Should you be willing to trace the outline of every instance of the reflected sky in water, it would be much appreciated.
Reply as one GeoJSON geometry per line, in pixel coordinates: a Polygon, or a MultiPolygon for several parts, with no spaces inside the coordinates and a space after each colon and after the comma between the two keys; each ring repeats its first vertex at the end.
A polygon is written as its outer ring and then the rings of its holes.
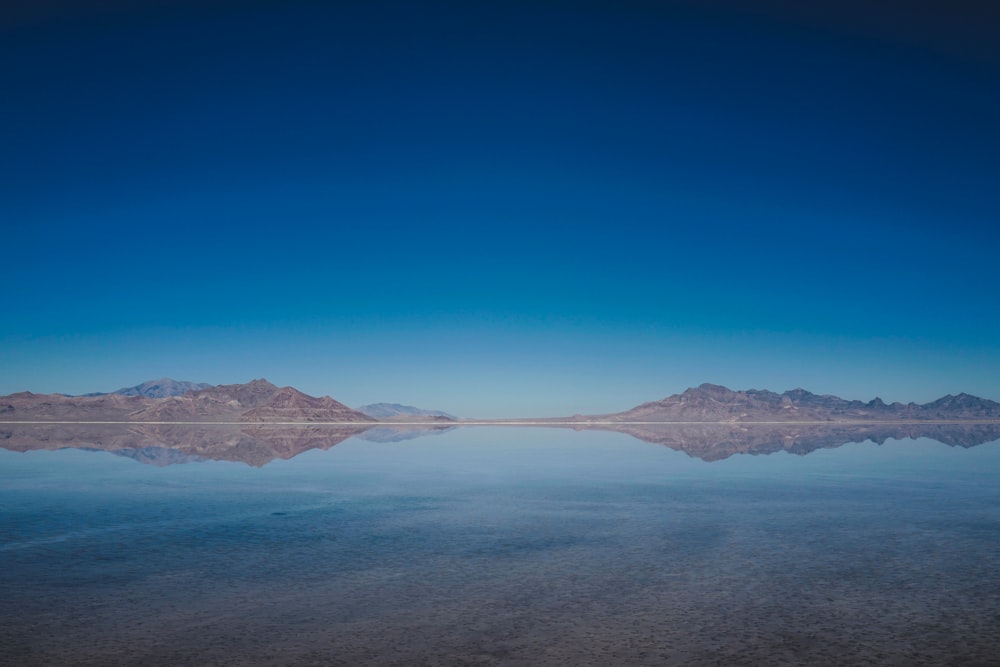
{"type": "Polygon", "coordinates": [[[0,662],[12,664],[286,664],[290,665],[551,664],[988,664],[1000,650],[994,627],[999,616],[1000,441],[962,449],[927,439],[857,443],[800,454],[736,455],[712,462],[615,432],[482,427],[454,429],[433,436],[383,443],[354,437],[257,468],[236,462],[202,460],[157,467],[106,452],[71,449],[22,452],[0,450],[0,568],[6,583],[0,606],[0,662]]]}

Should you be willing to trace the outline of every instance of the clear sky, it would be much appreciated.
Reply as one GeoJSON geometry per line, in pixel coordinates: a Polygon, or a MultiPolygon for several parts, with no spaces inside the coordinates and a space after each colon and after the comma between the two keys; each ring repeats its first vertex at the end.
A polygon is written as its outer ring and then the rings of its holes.
{"type": "Polygon", "coordinates": [[[799,387],[849,398],[924,401],[961,390],[1000,401],[1000,12],[981,3],[863,2],[600,2],[55,2],[6,3],[0,14],[0,393],[106,391],[160,377],[229,384],[259,377],[353,405],[391,400],[473,417],[552,415],[620,410],[705,382],[781,390],[799,387]]]}

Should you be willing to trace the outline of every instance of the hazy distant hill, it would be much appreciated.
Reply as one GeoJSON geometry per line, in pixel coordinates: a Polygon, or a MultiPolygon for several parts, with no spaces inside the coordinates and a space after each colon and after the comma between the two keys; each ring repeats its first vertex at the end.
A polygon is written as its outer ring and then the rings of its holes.
{"type": "Polygon", "coordinates": [[[1000,420],[1000,403],[966,394],[949,395],[927,404],[899,403],[886,404],[879,397],[867,402],[844,399],[830,395],[817,395],[802,389],[794,389],[780,394],[766,390],[735,391],[719,385],[704,384],[660,400],[642,404],[624,412],[595,416],[610,421],[657,422],[827,421],[983,420],[1000,420]]]}
{"type": "Polygon", "coordinates": [[[170,378],[161,378],[161,379],[147,381],[135,386],[122,388],[112,392],[93,392],[80,395],[82,397],[91,397],[106,396],[112,394],[126,396],[138,396],[152,398],[162,398],[182,395],[187,392],[211,387],[212,385],[205,383],[196,383],[185,381],[177,381],[170,378]]]}
{"type": "Polygon", "coordinates": [[[170,378],[163,378],[158,380],[147,381],[135,386],[120,389],[111,393],[128,396],[141,396],[151,398],[162,398],[180,396],[190,391],[210,388],[212,385],[205,383],[196,383],[185,381],[176,381],[170,378]]]}
{"type": "Polygon", "coordinates": [[[159,398],[137,395],[112,394],[74,397],[57,394],[36,394],[26,392],[0,397],[0,420],[183,422],[317,422],[376,422],[373,418],[354,410],[328,397],[318,398],[306,395],[291,387],[279,388],[262,378],[245,384],[211,386],[176,395],[159,398]]]}
{"type": "Polygon", "coordinates": [[[453,420],[458,419],[453,415],[442,411],[422,409],[417,407],[393,403],[375,403],[362,406],[356,409],[361,412],[377,419],[387,419],[407,417],[441,417],[453,420]]]}

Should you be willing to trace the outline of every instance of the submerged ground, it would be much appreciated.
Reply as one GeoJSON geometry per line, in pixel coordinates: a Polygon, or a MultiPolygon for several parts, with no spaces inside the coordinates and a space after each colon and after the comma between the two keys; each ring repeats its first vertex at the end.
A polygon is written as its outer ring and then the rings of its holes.
{"type": "Polygon", "coordinates": [[[0,569],[5,593],[0,599],[0,663],[26,665],[436,665],[993,664],[1000,648],[995,629],[1000,621],[1000,442],[960,449],[927,439],[851,444],[806,454],[737,455],[710,463],[620,434],[532,429],[455,429],[415,440],[379,442],[354,438],[256,468],[240,463],[188,460],[184,465],[147,466],[111,453],[70,449],[21,453],[0,450],[0,569]]]}

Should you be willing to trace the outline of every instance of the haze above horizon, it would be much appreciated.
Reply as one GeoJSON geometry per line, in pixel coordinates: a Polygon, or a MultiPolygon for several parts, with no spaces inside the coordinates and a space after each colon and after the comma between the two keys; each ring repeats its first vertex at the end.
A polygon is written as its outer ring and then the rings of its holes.
{"type": "Polygon", "coordinates": [[[1000,55],[998,10],[977,3],[791,2],[625,3],[187,2],[165,0],[140,7],[114,1],[88,7],[41,1],[6,11],[0,25],[0,81],[10,102],[0,106],[0,212],[7,251],[0,267],[0,393],[109,391],[164,376],[219,385],[260,378],[353,405],[390,401],[484,418],[619,411],[708,382],[738,389],[804,389],[851,399],[924,402],[961,391],[1000,401],[1000,262],[996,262],[1000,215],[1000,55]]]}

